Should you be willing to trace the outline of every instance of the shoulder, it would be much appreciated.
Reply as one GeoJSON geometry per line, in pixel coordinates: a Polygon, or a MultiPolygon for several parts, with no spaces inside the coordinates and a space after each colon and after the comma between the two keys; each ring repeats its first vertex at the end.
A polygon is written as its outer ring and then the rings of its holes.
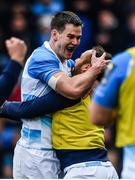
{"type": "Polygon", "coordinates": [[[37,62],[43,61],[44,60],[49,61],[47,60],[57,61],[57,59],[55,55],[52,53],[54,52],[52,52],[43,46],[40,47],[34,50],[34,52],[32,54],[32,59],[37,62]]]}
{"type": "Polygon", "coordinates": [[[132,57],[131,53],[127,50],[123,52],[121,52],[115,55],[112,59],[112,61],[115,67],[115,71],[117,71],[114,73],[118,73],[118,76],[123,76],[123,75],[125,76],[128,69],[129,64],[132,59],[132,57]]]}
{"type": "Polygon", "coordinates": [[[131,53],[127,50],[123,52],[121,52],[119,53],[114,56],[113,55],[112,62],[116,65],[121,67],[122,66],[123,66],[129,62],[132,57],[131,53]]]}

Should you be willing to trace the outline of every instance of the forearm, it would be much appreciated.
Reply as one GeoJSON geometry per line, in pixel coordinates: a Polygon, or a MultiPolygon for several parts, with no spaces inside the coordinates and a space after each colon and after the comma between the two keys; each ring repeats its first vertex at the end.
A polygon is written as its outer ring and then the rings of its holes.
{"type": "Polygon", "coordinates": [[[97,77],[98,73],[94,68],[89,68],[91,69],[81,74],[75,76],[71,78],[67,77],[66,76],[59,79],[56,86],[56,91],[66,97],[72,99],[77,99],[84,96],[92,87],[92,86],[95,81],[97,77]]]}
{"type": "Polygon", "coordinates": [[[5,103],[3,107],[0,115],[1,117],[5,117],[11,119],[17,120],[18,121],[22,118],[32,118],[40,116],[60,110],[64,108],[72,106],[80,101],[78,100],[74,101],[66,98],[58,94],[54,91],[50,91],[48,95],[45,95],[39,98],[35,98],[34,100],[23,102],[9,102],[5,103]]]}
{"type": "Polygon", "coordinates": [[[8,98],[12,91],[14,87],[17,82],[19,74],[22,68],[20,64],[14,61],[10,61],[8,65],[0,77],[0,106],[2,105],[4,101],[8,98]]]}

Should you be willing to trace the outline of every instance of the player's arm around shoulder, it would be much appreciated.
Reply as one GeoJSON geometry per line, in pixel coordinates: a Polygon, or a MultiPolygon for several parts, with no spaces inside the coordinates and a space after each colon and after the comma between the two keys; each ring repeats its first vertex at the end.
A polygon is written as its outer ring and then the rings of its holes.
{"type": "Polygon", "coordinates": [[[68,98],[73,99],[77,99],[84,96],[92,87],[94,82],[95,81],[98,74],[102,72],[102,71],[107,65],[108,61],[104,61],[105,55],[104,53],[101,57],[97,58],[95,54],[95,51],[93,51],[91,55],[93,61],[92,66],[88,68],[88,70],[80,74],[78,74],[72,77],[68,77],[66,74],[62,74],[57,81],[55,90],[62,95],[68,98]]]}

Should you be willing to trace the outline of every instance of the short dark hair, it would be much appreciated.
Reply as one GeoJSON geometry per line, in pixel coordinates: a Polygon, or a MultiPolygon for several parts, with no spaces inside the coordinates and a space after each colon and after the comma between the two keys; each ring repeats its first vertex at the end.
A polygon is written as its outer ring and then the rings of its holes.
{"type": "MultiPolygon", "coordinates": [[[[97,50],[96,51],[96,57],[98,57],[102,56],[105,51],[106,53],[105,60],[111,60],[112,59],[112,55],[110,53],[106,52],[102,46],[96,46],[91,49],[97,50]]],[[[105,71],[105,70],[97,76],[97,80],[100,82],[102,79],[104,75],[105,71]]]]}
{"type": "Polygon", "coordinates": [[[74,13],[70,11],[61,11],[63,12],[59,12],[52,18],[51,25],[51,30],[54,29],[55,29],[60,32],[61,32],[65,29],[65,25],[68,24],[73,24],[75,26],[83,26],[83,24],[80,18],[74,13]]]}

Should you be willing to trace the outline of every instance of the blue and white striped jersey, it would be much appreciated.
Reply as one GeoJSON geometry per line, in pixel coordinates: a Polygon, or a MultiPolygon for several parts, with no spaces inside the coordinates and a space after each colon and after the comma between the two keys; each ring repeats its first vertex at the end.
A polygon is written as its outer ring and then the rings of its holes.
{"type": "MultiPolygon", "coordinates": [[[[63,65],[55,53],[51,48],[48,42],[46,40],[43,45],[35,50],[29,58],[26,63],[22,77],[21,91],[22,95],[22,99],[23,101],[27,101],[36,97],[40,97],[47,94],[52,90],[50,86],[48,84],[49,79],[55,74],[61,71],[63,71],[69,76],[71,76],[71,68],[74,67],[74,61],[70,59],[71,60],[67,60],[63,65]]],[[[41,149],[51,149],[52,147],[51,132],[51,123],[52,119],[50,114],[47,115],[28,120],[24,119],[22,120],[23,122],[21,133],[21,137],[18,143],[23,146],[28,148],[41,149]]],[[[55,100],[54,98],[54,102],[55,104],[55,100]]]]}

